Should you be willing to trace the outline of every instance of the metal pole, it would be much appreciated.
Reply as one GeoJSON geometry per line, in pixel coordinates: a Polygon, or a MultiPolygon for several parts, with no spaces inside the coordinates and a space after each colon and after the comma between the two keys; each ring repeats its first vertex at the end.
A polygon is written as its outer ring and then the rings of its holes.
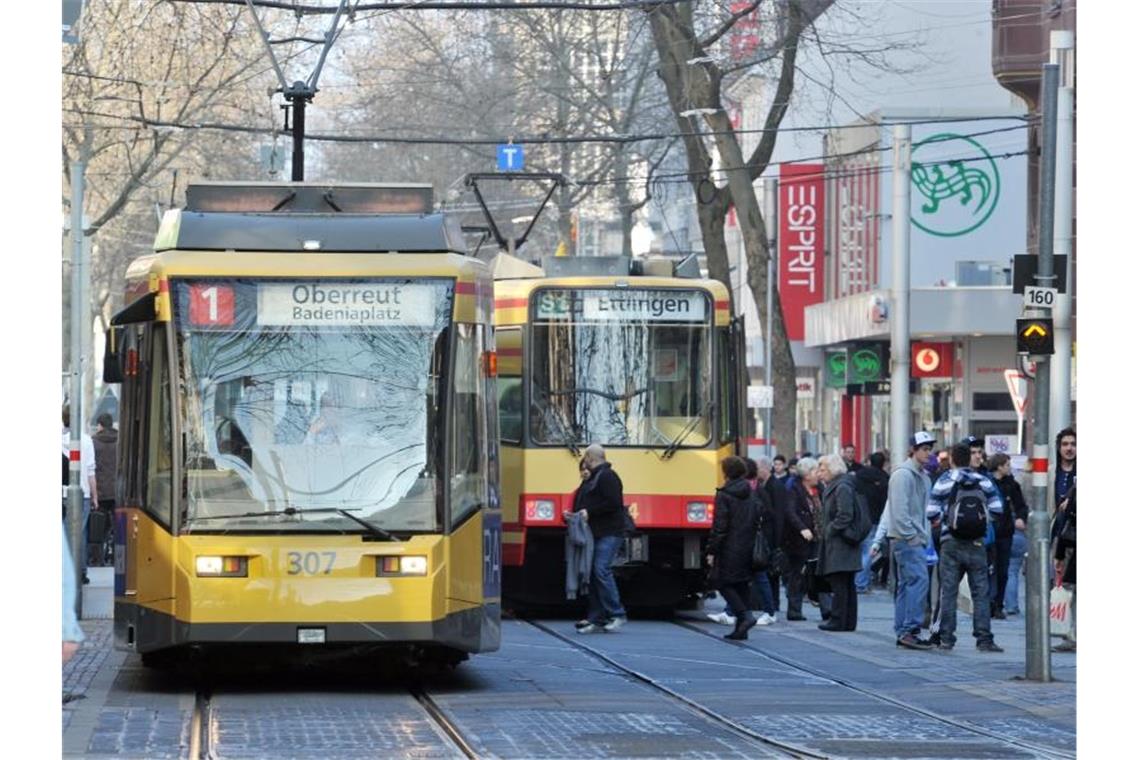
{"type": "Polygon", "coordinates": [[[292,180],[297,182],[304,181],[304,148],[306,93],[304,82],[295,82],[293,87],[295,91],[290,98],[292,105],[292,138],[293,142],[292,161],[292,180]]]}
{"type": "MultiPolygon", "coordinates": [[[[778,271],[777,227],[779,182],[777,177],[766,177],[764,181],[765,220],[768,234],[768,254],[766,299],[765,356],[765,385],[772,387],[772,368],[773,292],[775,275],[778,271]]],[[[765,411],[764,429],[767,455],[771,458],[776,454],[772,440],[772,409],[770,405],[765,411]]]]}
{"type": "Polygon", "coordinates": [[[910,396],[909,391],[910,367],[909,322],[910,284],[910,221],[911,127],[907,124],[896,124],[894,128],[894,152],[892,227],[892,301],[890,317],[891,333],[890,447],[892,468],[901,465],[907,457],[910,422],[910,396]]]}
{"type": "Polygon", "coordinates": [[[82,577],[86,567],[86,543],[84,539],[81,451],[84,413],[83,405],[82,340],[87,309],[83,299],[86,269],[83,222],[84,181],[86,164],[86,143],[80,149],[80,158],[71,164],[71,225],[70,234],[71,250],[70,381],[70,423],[68,509],[68,533],[76,574],[76,615],[82,617],[82,577]]]}
{"type": "Polygon", "coordinates": [[[1072,61],[1075,36],[1072,31],[1052,31],[1050,62],[1060,65],[1060,79],[1057,104],[1056,161],[1056,211],[1053,225],[1055,254],[1066,256],[1066,294],[1060,294],[1053,311],[1055,354],[1051,363],[1050,440],[1054,440],[1058,432],[1071,424],[1072,323],[1073,271],[1073,192],[1074,98],[1072,61]]]}
{"type": "MultiPolygon", "coordinates": [[[[1049,427],[1050,395],[1050,356],[1035,357],[1037,364],[1035,389],[1032,466],[1032,507],[1029,514],[1026,616],[1026,677],[1031,680],[1051,681],[1051,656],[1049,632],[1050,551],[1050,513],[1048,501],[1049,427]]],[[[1041,105],[1041,159],[1039,179],[1039,244],[1036,285],[1046,287],[1053,285],[1053,244],[1057,130],[1057,100],[1059,68],[1056,64],[1044,64],[1043,70],[1041,105]]],[[[1036,310],[1032,316],[1042,317],[1047,315],[1036,310]]]]}

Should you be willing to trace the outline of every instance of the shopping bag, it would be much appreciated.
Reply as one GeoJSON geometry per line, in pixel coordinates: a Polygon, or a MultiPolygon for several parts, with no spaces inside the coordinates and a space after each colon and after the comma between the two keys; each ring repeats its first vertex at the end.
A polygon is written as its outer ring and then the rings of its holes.
{"type": "Polygon", "coordinates": [[[1050,593],[1049,614],[1050,634],[1054,636],[1070,636],[1072,632],[1072,619],[1071,608],[1072,592],[1058,584],[1053,587],[1050,593]]]}

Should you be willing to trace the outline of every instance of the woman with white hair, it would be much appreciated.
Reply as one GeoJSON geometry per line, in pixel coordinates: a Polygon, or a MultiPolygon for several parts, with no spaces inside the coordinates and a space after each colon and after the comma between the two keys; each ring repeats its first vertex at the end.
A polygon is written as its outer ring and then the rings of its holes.
{"type": "Polygon", "coordinates": [[[855,631],[857,622],[857,598],[854,582],[855,573],[862,569],[861,544],[848,542],[841,534],[856,520],[856,492],[853,478],[847,475],[846,463],[838,454],[828,454],[820,458],[820,478],[825,484],[822,499],[820,548],[817,572],[827,579],[833,596],[829,621],[818,625],[822,631],[855,631]]]}
{"type": "Polygon", "coordinates": [[[784,525],[783,547],[787,561],[787,566],[783,579],[788,602],[786,621],[803,621],[802,605],[806,588],[805,567],[815,548],[816,528],[816,516],[821,508],[816,489],[818,478],[818,461],[810,457],[801,459],[791,468],[794,478],[789,486],[789,497],[786,502],[784,525]]]}

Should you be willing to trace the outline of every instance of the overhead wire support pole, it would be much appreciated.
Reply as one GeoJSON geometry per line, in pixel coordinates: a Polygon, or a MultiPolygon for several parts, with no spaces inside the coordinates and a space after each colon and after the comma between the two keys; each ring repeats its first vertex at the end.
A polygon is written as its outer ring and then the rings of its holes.
{"type": "Polygon", "coordinates": [[[1074,161],[1074,103],[1075,99],[1073,61],[1076,35],[1071,31],[1052,31],[1050,62],[1060,66],[1057,106],[1056,159],[1056,209],[1054,221],[1054,254],[1064,257],[1066,292],[1058,294],[1053,313],[1054,321],[1055,353],[1051,362],[1050,441],[1061,431],[1071,425],[1071,404],[1073,281],[1074,161]]]}
{"type": "MultiPolygon", "coordinates": [[[[777,177],[769,177],[764,180],[765,223],[767,227],[768,257],[767,272],[765,344],[765,385],[772,388],[773,322],[773,301],[774,277],[778,270],[777,226],[779,181],[777,177]]],[[[772,437],[772,405],[765,409],[764,435],[767,453],[770,459],[775,454],[772,437]]]]}
{"type": "MultiPolygon", "coordinates": [[[[1034,394],[1033,443],[1031,463],[1033,496],[1028,524],[1028,540],[1026,632],[1026,679],[1038,681],[1051,681],[1051,655],[1049,634],[1050,552],[1050,506],[1048,502],[1050,381],[1050,356],[1034,356],[1037,364],[1034,394]]],[[[1057,131],[1057,105],[1059,70],[1058,64],[1044,64],[1041,97],[1041,162],[1039,176],[1039,224],[1037,272],[1034,283],[1040,287],[1052,287],[1054,283],[1053,260],[1057,131]]],[[[1048,314],[1042,310],[1032,310],[1031,317],[1044,317],[1048,314]]]]}
{"type": "Polygon", "coordinates": [[[909,340],[910,292],[910,213],[911,163],[911,125],[897,123],[894,127],[894,160],[892,226],[893,231],[891,264],[892,270],[892,298],[889,317],[891,326],[890,449],[892,468],[900,466],[907,457],[910,421],[910,344],[909,340]]]}
{"type": "Polygon", "coordinates": [[[71,260],[70,354],[69,445],[69,471],[67,504],[68,534],[76,576],[76,615],[82,617],[82,579],[86,566],[86,549],[82,481],[83,476],[81,456],[85,411],[83,404],[83,335],[88,311],[83,298],[85,290],[84,283],[87,273],[83,211],[85,174],[88,144],[85,139],[79,148],[79,159],[71,163],[71,219],[70,224],[71,260]]]}

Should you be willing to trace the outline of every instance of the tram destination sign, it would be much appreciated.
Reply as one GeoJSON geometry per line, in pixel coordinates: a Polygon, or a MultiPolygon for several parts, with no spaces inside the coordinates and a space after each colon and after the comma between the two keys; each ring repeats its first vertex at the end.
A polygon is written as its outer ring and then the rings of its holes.
{"type": "Polygon", "coordinates": [[[395,326],[426,327],[435,324],[440,287],[432,285],[399,283],[344,283],[297,282],[286,284],[259,284],[257,299],[257,322],[264,326],[395,326]]]}
{"type": "Polygon", "coordinates": [[[562,320],[578,318],[590,321],[641,322],[706,322],[708,318],[708,303],[706,295],[700,291],[686,291],[631,289],[608,290],[596,289],[592,290],[544,290],[535,295],[535,318],[543,320],[562,320]]]}

